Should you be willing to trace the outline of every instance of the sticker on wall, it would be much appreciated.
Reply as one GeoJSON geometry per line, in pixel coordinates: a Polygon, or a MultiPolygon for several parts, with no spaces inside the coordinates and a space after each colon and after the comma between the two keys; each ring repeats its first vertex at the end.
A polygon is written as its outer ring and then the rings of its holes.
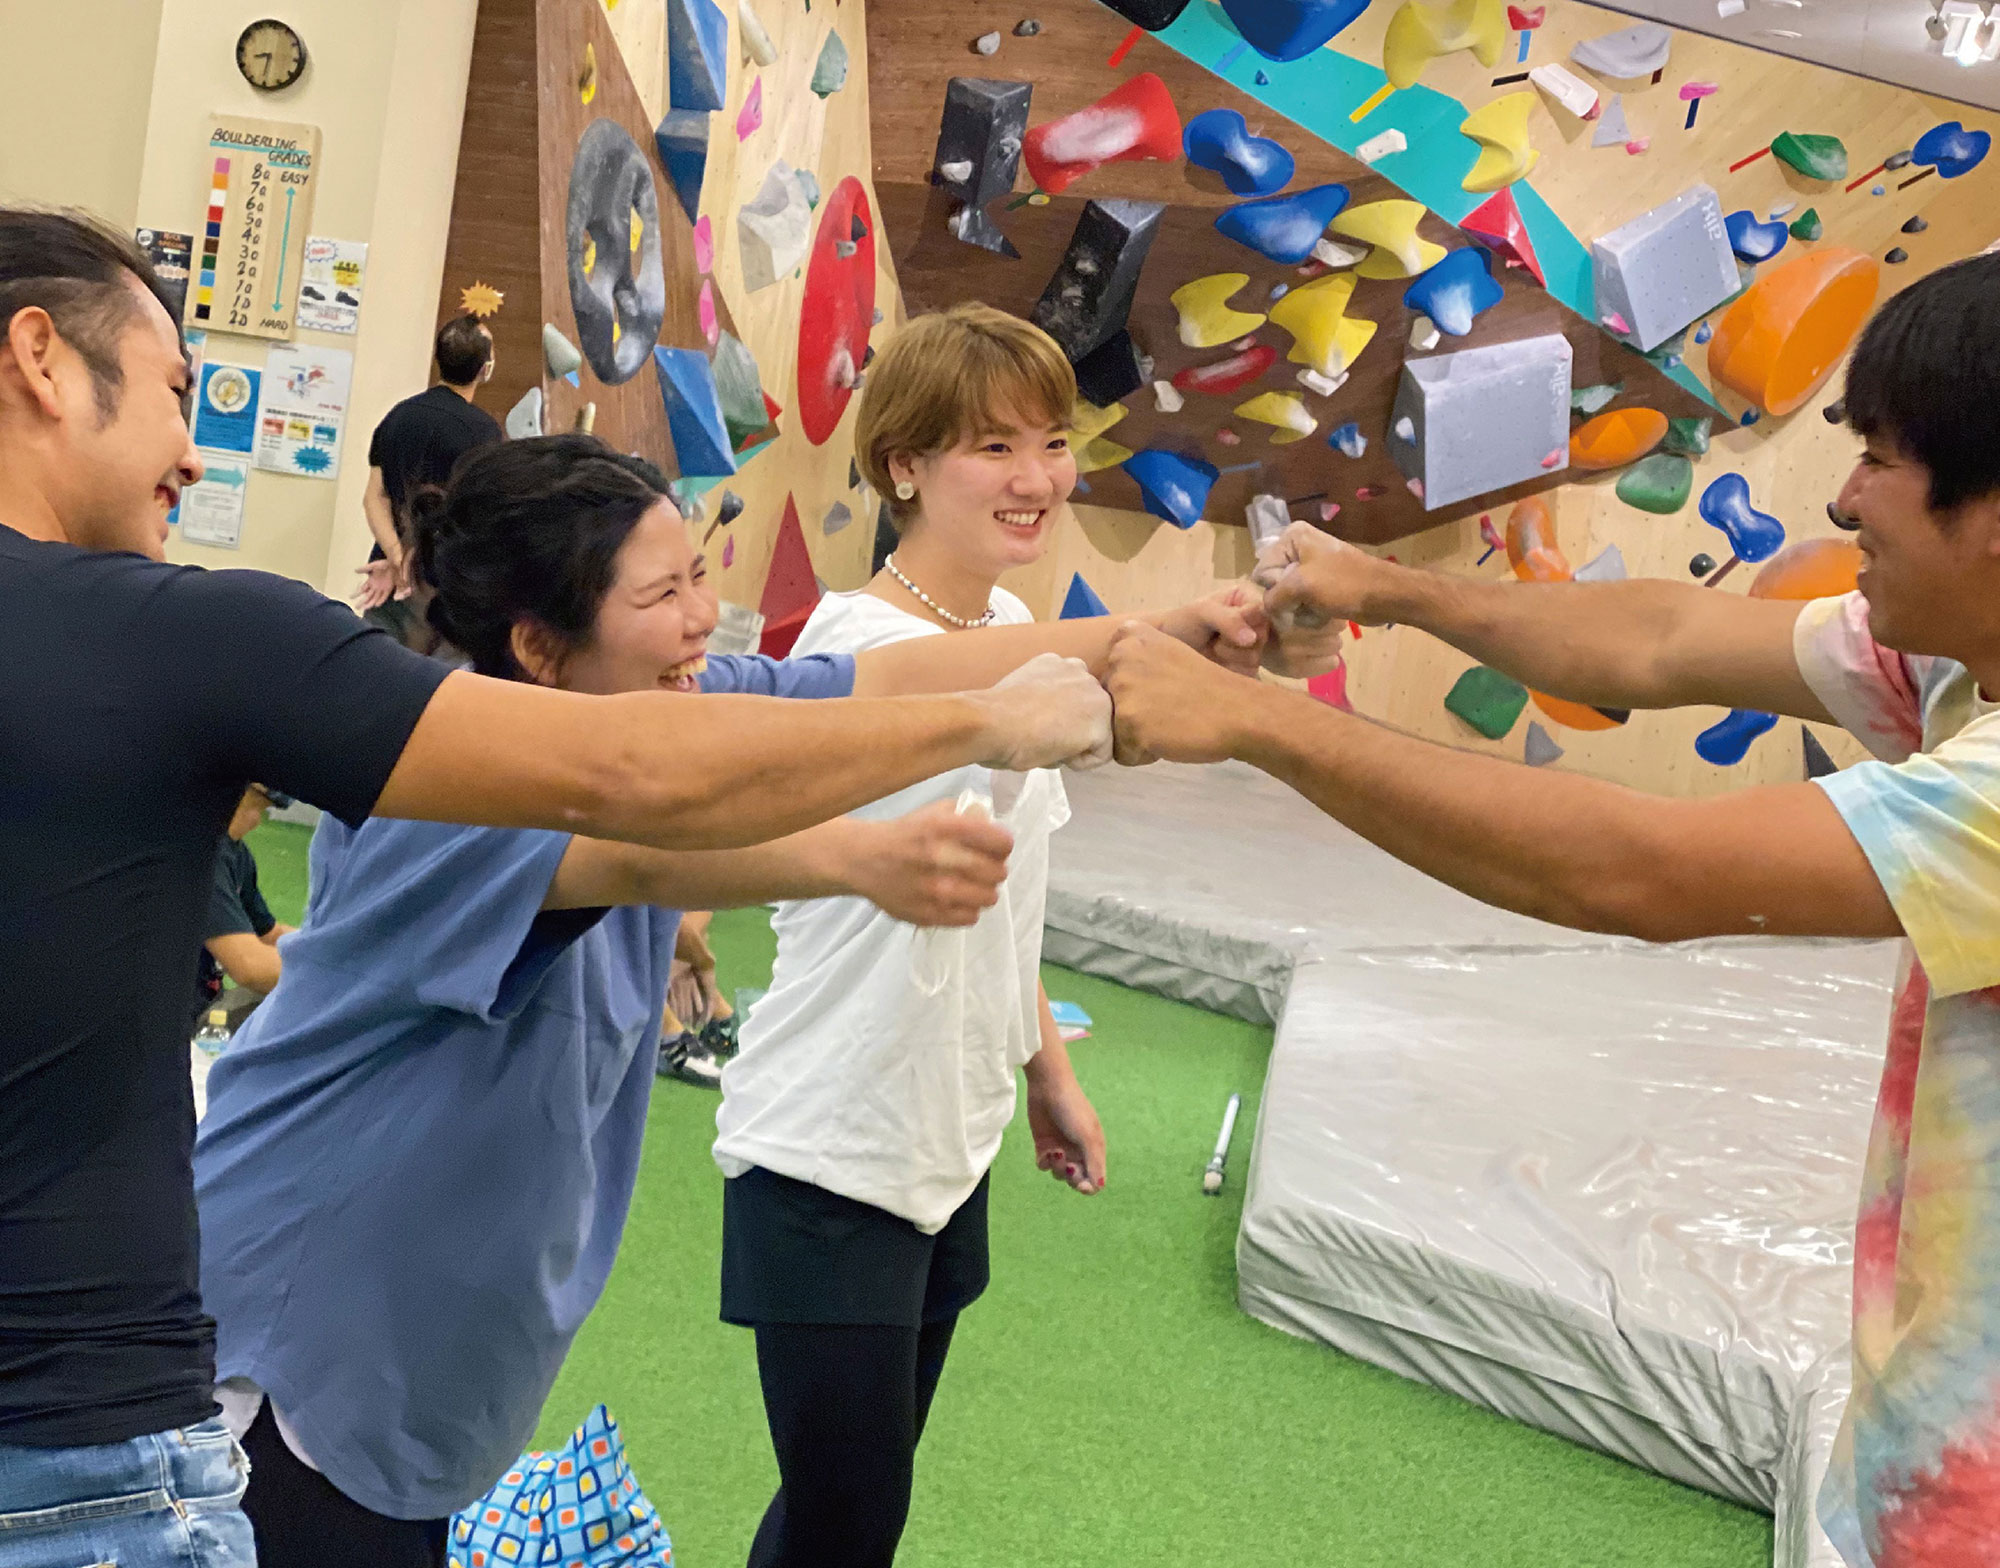
{"type": "Polygon", "coordinates": [[[196,446],[204,450],[247,455],[253,450],[262,371],[254,368],[218,363],[205,363],[200,367],[193,422],[193,436],[196,446]]]}
{"type": "Polygon", "coordinates": [[[368,244],[313,236],[306,241],[299,291],[297,326],[334,333],[351,334],[357,332],[368,244]]]}
{"type": "Polygon", "coordinates": [[[342,349],[278,345],[269,350],[256,422],[254,460],[259,469],[329,480],[337,475],[340,440],[345,418],[352,368],[352,352],[342,349]]]}
{"type": "Polygon", "coordinates": [[[183,541],[231,549],[239,548],[250,463],[239,459],[207,457],[203,481],[184,489],[169,521],[179,525],[183,541]]]}
{"type": "Polygon", "coordinates": [[[186,313],[186,298],[191,274],[194,243],[192,234],[141,228],[135,231],[136,243],[146,255],[170,302],[175,319],[182,319],[186,313]]]}

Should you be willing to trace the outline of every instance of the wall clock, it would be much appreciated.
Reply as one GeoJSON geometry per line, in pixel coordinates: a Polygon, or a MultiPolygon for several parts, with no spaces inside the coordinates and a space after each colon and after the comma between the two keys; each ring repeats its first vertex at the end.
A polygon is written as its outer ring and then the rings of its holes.
{"type": "Polygon", "coordinates": [[[241,33],[236,46],[236,63],[241,74],[250,85],[262,91],[276,91],[288,87],[298,80],[306,65],[307,50],[297,31],[282,21],[267,18],[253,22],[241,33]]]}

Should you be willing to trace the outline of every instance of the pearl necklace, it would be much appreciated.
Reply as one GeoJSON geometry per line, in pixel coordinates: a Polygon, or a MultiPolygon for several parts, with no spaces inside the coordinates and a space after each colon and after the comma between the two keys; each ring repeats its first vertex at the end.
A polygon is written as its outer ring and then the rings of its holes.
{"type": "Polygon", "coordinates": [[[891,576],[943,621],[960,629],[976,629],[990,625],[996,613],[990,602],[982,615],[973,619],[962,618],[943,608],[898,568],[893,555],[889,555],[884,563],[891,576]]]}

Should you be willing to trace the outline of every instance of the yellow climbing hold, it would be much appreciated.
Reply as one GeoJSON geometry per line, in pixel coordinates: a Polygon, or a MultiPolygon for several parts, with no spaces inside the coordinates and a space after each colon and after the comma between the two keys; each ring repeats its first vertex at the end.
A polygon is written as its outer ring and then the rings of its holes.
{"type": "Polygon", "coordinates": [[[1487,103],[1469,115],[1460,126],[1461,132],[1481,145],[1475,164],[1462,181],[1462,188],[1473,193],[1493,193],[1528,175],[1539,160],[1539,153],[1528,144],[1528,120],[1539,99],[1533,90],[1511,93],[1487,103]]]}
{"type": "Polygon", "coordinates": [[[1301,440],[1314,432],[1316,421],[1298,394],[1289,392],[1264,392],[1238,405],[1232,411],[1239,417],[1276,426],[1271,438],[1272,444],[1287,444],[1301,440]]]}
{"type": "Polygon", "coordinates": [[[1122,421],[1129,412],[1122,402],[1100,407],[1079,398],[1073,405],[1069,429],[1074,442],[1088,442],[1122,421]]]}
{"type": "Polygon", "coordinates": [[[629,232],[629,248],[632,254],[637,255],[641,249],[645,231],[644,222],[638,207],[630,209],[628,226],[629,232]]]}
{"type": "Polygon", "coordinates": [[[1374,280],[1413,277],[1431,268],[1446,255],[1445,248],[1418,237],[1416,230],[1427,209],[1419,202],[1393,198],[1351,208],[1334,218],[1333,231],[1376,247],[1353,269],[1359,277],[1374,280]]]}
{"type": "Polygon", "coordinates": [[[1270,322],[1293,335],[1294,343],[1287,356],[1290,361],[1305,365],[1324,377],[1337,378],[1348,369],[1377,331],[1377,323],[1361,318],[1349,318],[1344,314],[1357,284],[1351,272],[1327,275],[1290,291],[1272,307],[1270,322]]]}
{"type": "Polygon", "coordinates": [[[1240,312],[1229,307],[1226,301],[1250,282],[1247,274],[1235,272],[1207,276],[1183,285],[1169,296],[1180,317],[1179,334],[1182,343],[1192,348],[1209,348],[1223,345],[1258,329],[1266,319],[1265,315],[1240,312]]]}
{"type": "Polygon", "coordinates": [[[594,270],[597,253],[595,236],[586,231],[582,259],[582,269],[586,276],[590,275],[594,270]]]}
{"type": "Polygon", "coordinates": [[[1416,0],[1406,0],[1390,20],[1384,36],[1383,68],[1392,86],[1401,89],[1414,85],[1431,59],[1469,48],[1481,64],[1490,67],[1497,62],[1509,36],[1505,0],[1454,0],[1436,8],[1416,0]]]}
{"type": "Polygon", "coordinates": [[[583,66],[578,78],[578,86],[581,103],[587,106],[595,99],[598,86],[598,68],[593,44],[586,43],[583,66]]]}
{"type": "Polygon", "coordinates": [[[1098,436],[1090,439],[1075,451],[1076,470],[1080,475],[1118,466],[1134,456],[1133,451],[1106,437],[1098,436]]]}

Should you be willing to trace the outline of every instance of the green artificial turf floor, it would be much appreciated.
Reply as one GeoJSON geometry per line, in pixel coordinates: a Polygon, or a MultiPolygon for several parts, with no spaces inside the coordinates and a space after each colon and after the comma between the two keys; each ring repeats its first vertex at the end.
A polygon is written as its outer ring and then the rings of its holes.
{"type": "MultiPolygon", "coordinates": [[[[993,1287],[962,1321],[923,1446],[900,1568],[1109,1568],[1170,1563],[1279,1568],[1765,1568],[1771,1557],[1770,1521],[1258,1324],[1235,1307],[1233,1244],[1270,1032],[1051,967],[1047,988],[1093,1015],[1096,1036],[1071,1050],[1110,1136],[1107,1192],[1084,1200],[1035,1171],[1024,1126],[1011,1130],[993,1175],[993,1287]],[[1230,1091],[1245,1094],[1224,1194],[1204,1199],[1198,1183],[1230,1091]]],[[[600,1400],[620,1419],[638,1478],[668,1524],[681,1568],[737,1568],[775,1481],[748,1333],[717,1321],[721,1178],[708,1154],[716,1096],[664,1080],[657,1086],[641,1179],[618,1263],[553,1392],[536,1441],[554,1445],[600,1400]]],[[[720,915],[713,934],[725,986],[763,986],[773,946],[761,911],[720,915]]],[[[274,913],[291,920],[303,895],[303,832],[273,824],[253,839],[274,913]]]]}

